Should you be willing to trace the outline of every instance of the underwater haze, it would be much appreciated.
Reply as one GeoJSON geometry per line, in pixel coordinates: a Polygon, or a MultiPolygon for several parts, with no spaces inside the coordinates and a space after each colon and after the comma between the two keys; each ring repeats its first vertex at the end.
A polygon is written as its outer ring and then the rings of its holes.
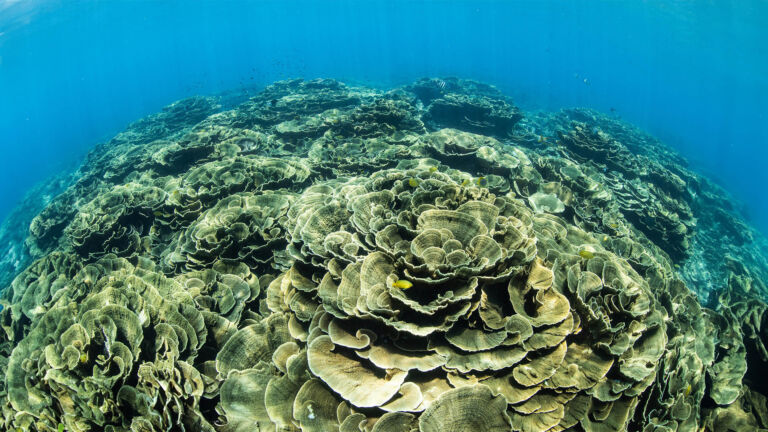
{"type": "Polygon", "coordinates": [[[768,110],[768,2],[743,1],[16,1],[0,0],[0,275],[0,430],[44,432],[253,432],[626,432],[768,431],[768,169],[766,114],[768,110]]]}
{"type": "Polygon", "coordinates": [[[30,186],[83,155],[94,143],[106,140],[130,122],[182,97],[236,89],[251,91],[279,79],[330,77],[383,86],[402,84],[423,76],[457,76],[477,79],[495,85],[526,108],[589,107],[613,113],[642,128],[677,149],[698,168],[707,171],[739,200],[744,210],[764,232],[768,229],[768,203],[763,185],[768,184],[767,154],[768,38],[764,24],[768,16],[768,4],[763,1],[424,1],[252,1],[137,2],[131,1],[4,1],[0,5],[0,140],[5,151],[0,172],[0,214],[6,215],[30,186]]]}

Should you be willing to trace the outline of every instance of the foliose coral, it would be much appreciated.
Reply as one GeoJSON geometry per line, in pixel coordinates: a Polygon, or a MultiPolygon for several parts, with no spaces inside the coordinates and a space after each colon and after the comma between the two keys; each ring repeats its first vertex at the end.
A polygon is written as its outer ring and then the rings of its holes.
{"type": "Polygon", "coordinates": [[[631,431],[767,430],[768,391],[758,373],[768,362],[765,261],[757,252],[764,240],[738,217],[722,191],[686,167],[683,159],[657,141],[615,119],[584,109],[525,115],[493,86],[455,78],[432,78],[386,92],[325,79],[278,81],[246,101],[227,96],[189,98],[138,122],[90,154],[68,184],[30,223],[23,266],[0,298],[0,424],[7,430],[59,431],[341,431],[631,431]]]}

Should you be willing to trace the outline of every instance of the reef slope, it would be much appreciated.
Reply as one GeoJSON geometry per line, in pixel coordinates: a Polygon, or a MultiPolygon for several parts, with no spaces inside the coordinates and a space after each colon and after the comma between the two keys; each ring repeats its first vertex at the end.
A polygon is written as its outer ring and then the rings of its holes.
{"type": "Polygon", "coordinates": [[[196,97],[174,103],[95,148],[76,172],[50,187],[56,194],[19,212],[18,220],[31,219],[23,248],[15,239],[14,256],[1,264],[16,276],[4,289],[0,303],[0,425],[7,430],[54,431],[524,431],[638,431],[767,430],[767,388],[759,372],[768,365],[764,239],[743,221],[726,195],[662,143],[615,118],[585,109],[525,114],[494,87],[465,79],[424,79],[389,91],[350,86],[329,79],[278,81],[247,101],[231,105],[218,97],[196,97]]]}

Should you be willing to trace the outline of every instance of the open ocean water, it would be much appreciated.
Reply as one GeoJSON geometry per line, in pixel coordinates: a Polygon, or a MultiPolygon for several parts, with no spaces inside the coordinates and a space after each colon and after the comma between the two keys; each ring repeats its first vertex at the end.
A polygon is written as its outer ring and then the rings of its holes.
{"type": "Polygon", "coordinates": [[[764,1],[108,1],[0,0],[0,311],[0,429],[11,431],[332,431],[347,432],[418,431],[768,431],[768,193],[768,128],[768,3],[764,1]]]}

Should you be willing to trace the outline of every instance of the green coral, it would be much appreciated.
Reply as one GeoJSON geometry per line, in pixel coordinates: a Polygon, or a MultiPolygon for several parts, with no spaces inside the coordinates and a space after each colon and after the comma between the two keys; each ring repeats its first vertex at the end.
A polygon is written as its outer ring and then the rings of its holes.
{"type": "Polygon", "coordinates": [[[93,151],[64,188],[30,221],[23,266],[0,298],[0,426],[6,430],[139,431],[420,431],[469,429],[485,431],[672,431],[768,429],[767,390],[759,374],[768,361],[765,259],[756,252],[762,239],[733,212],[723,191],[685,167],[685,161],[657,141],[619,121],[585,109],[525,114],[494,87],[468,80],[432,78],[386,92],[325,79],[281,81],[224,111],[217,98],[197,97],[180,101],[137,123],[93,151]]]}

